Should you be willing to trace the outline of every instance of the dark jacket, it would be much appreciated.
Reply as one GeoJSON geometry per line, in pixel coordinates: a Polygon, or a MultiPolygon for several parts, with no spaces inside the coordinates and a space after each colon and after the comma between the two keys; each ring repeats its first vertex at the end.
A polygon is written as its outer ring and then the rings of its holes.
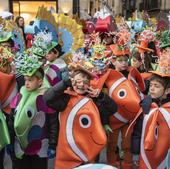
{"type": "MultiPolygon", "coordinates": [[[[71,87],[71,82],[70,80],[64,81],[64,80],[60,82],[46,91],[43,97],[47,105],[48,106],[52,108],[58,112],[62,112],[66,108],[68,103],[70,99],[70,95],[63,92],[69,87],[71,87]]],[[[101,92],[99,96],[96,98],[92,98],[95,104],[98,108],[101,118],[102,124],[109,124],[109,116],[114,114],[117,110],[117,106],[115,102],[106,94],[102,92],[101,92]]]]}

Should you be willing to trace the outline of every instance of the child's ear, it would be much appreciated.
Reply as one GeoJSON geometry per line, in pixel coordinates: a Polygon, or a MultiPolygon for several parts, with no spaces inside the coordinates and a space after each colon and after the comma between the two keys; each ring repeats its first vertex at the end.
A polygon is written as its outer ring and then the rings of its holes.
{"type": "Polygon", "coordinates": [[[112,64],[115,66],[116,59],[111,59],[112,64]]]}
{"type": "Polygon", "coordinates": [[[170,92],[170,88],[167,88],[165,91],[165,95],[168,95],[170,92]]]}
{"type": "Polygon", "coordinates": [[[43,79],[39,79],[38,82],[40,87],[42,85],[43,81],[43,79]]]}

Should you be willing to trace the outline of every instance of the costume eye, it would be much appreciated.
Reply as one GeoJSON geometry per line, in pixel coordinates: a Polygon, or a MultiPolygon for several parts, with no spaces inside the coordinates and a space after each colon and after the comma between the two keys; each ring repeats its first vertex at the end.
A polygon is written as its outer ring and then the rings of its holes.
{"type": "Polygon", "coordinates": [[[33,109],[32,108],[28,108],[26,112],[27,117],[31,119],[34,117],[35,113],[33,109]]]}
{"type": "Polygon", "coordinates": [[[87,115],[81,115],[79,119],[80,126],[83,128],[87,128],[91,126],[91,118],[87,115]]]}
{"type": "Polygon", "coordinates": [[[117,94],[120,99],[121,99],[125,98],[127,94],[125,89],[121,89],[117,92],[119,93],[117,94]]]}
{"type": "Polygon", "coordinates": [[[156,126],[155,131],[155,138],[157,141],[158,137],[158,126],[156,126]]]}

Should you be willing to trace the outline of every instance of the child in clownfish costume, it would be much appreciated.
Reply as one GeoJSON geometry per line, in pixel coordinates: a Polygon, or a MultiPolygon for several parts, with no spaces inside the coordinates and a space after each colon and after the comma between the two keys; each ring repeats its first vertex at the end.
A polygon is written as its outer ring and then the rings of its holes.
{"type": "Polygon", "coordinates": [[[130,150],[130,138],[125,138],[125,134],[129,125],[129,120],[131,120],[134,118],[128,119],[128,113],[130,117],[132,113],[133,112],[137,114],[137,113],[140,108],[139,106],[140,98],[139,94],[135,92],[137,87],[138,88],[139,83],[135,88],[132,82],[128,88],[128,89],[132,97],[132,93],[134,93],[134,98],[130,98],[127,97],[128,95],[128,91],[125,92],[126,84],[122,84],[127,80],[129,80],[129,82],[125,82],[127,83],[131,83],[132,77],[129,79],[129,78],[134,70],[139,76],[138,76],[141,80],[142,87],[144,90],[144,82],[138,71],[135,68],[128,66],[128,61],[130,53],[129,49],[126,46],[125,48],[120,50],[120,47],[117,45],[111,45],[112,52],[115,57],[115,58],[112,62],[112,63],[115,68],[113,75],[117,76],[118,74],[120,77],[115,83],[112,79],[113,82],[111,86],[107,85],[111,82],[111,78],[110,76],[110,82],[107,82],[109,79],[105,83],[108,88],[109,92],[113,90],[112,98],[114,99],[118,106],[118,112],[117,116],[114,116],[114,120],[111,116],[109,125],[110,125],[113,132],[108,135],[107,153],[107,157],[108,163],[109,164],[113,166],[120,167],[121,164],[118,164],[117,160],[116,151],[116,147],[117,145],[119,132],[121,132],[122,138],[122,149],[124,152],[124,160],[122,165],[123,169],[132,169],[132,158],[130,150]],[[129,98],[133,103],[133,108],[128,105],[127,106],[129,98]],[[114,91],[115,93],[117,89],[118,93],[114,96],[114,91]],[[112,123],[116,120],[117,120],[116,123],[112,123]],[[117,95],[121,95],[118,98],[117,95]]]}
{"type": "Polygon", "coordinates": [[[169,126],[168,128],[170,116],[169,109],[168,105],[170,100],[170,89],[169,78],[162,77],[157,75],[154,75],[150,80],[150,86],[149,90],[150,94],[143,101],[142,99],[141,105],[143,109],[143,114],[140,115],[137,120],[132,133],[131,150],[133,154],[133,160],[136,165],[139,165],[139,168],[143,169],[151,167],[152,168],[156,168],[162,163],[162,169],[166,167],[163,164],[163,159],[165,159],[169,148],[170,148],[170,144],[169,143],[168,138],[170,138],[169,132],[169,126]],[[155,141],[153,143],[151,137],[150,139],[152,133],[150,132],[153,132],[154,137],[155,141]],[[156,147],[154,148],[148,148],[151,143],[156,147]],[[157,117],[153,122],[154,115],[159,117],[157,117]],[[160,114],[157,115],[157,111],[160,111],[160,114]],[[153,123],[157,123],[157,125],[153,125],[153,123]],[[155,156],[156,151],[157,153],[157,157],[155,156]],[[139,161],[139,154],[140,156],[140,164],[139,161]],[[152,124],[154,128],[151,128],[152,124]],[[163,136],[166,135],[166,138],[163,136]],[[161,148],[161,150],[158,149],[161,148]]]}
{"type": "Polygon", "coordinates": [[[131,149],[133,154],[134,162],[139,165],[139,168],[144,169],[150,168],[152,169],[157,168],[166,169],[166,159],[168,155],[168,151],[170,147],[170,141],[169,143],[170,135],[170,110],[169,106],[170,102],[170,70],[169,59],[170,45],[169,38],[170,32],[166,31],[161,34],[163,40],[160,45],[161,51],[158,66],[160,68],[155,71],[151,71],[153,74],[150,80],[149,95],[141,101],[141,105],[143,112],[142,114],[139,114],[134,127],[132,135],[132,145],[131,149]],[[169,39],[166,42],[165,39],[169,39]],[[140,154],[140,159],[138,158],[140,154]]]}
{"type": "Polygon", "coordinates": [[[56,158],[55,169],[71,169],[80,165],[94,161],[96,157],[104,147],[106,143],[106,136],[101,122],[101,120],[103,124],[108,124],[108,119],[109,115],[114,114],[117,108],[115,102],[108,96],[102,92],[100,93],[98,89],[95,89],[90,86],[90,79],[92,78],[92,74],[82,69],[75,69],[72,73],[70,79],[63,80],[51,88],[45,93],[44,98],[45,101],[48,106],[54,109],[58,112],[62,112],[59,115],[60,127],[59,134],[58,143],[56,151],[56,158]]]}

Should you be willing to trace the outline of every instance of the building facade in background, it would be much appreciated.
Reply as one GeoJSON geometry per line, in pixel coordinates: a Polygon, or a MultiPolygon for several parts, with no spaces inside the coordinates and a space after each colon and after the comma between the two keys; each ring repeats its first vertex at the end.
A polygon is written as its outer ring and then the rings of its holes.
{"type": "MultiPolygon", "coordinates": [[[[70,15],[78,13],[78,14],[82,14],[84,12],[92,16],[93,16],[95,12],[101,8],[102,0],[48,0],[44,1],[38,0],[0,0],[0,11],[8,11],[13,12],[15,16],[21,15],[22,16],[28,21],[32,20],[35,17],[38,7],[43,5],[48,7],[48,8],[60,13],[65,13],[66,15],[70,15]]],[[[158,12],[161,10],[168,12],[170,11],[170,0],[105,0],[105,1],[111,9],[112,11],[115,15],[120,14],[124,16],[129,17],[133,11],[138,10],[146,10],[149,12],[157,11],[158,12]]]]}

